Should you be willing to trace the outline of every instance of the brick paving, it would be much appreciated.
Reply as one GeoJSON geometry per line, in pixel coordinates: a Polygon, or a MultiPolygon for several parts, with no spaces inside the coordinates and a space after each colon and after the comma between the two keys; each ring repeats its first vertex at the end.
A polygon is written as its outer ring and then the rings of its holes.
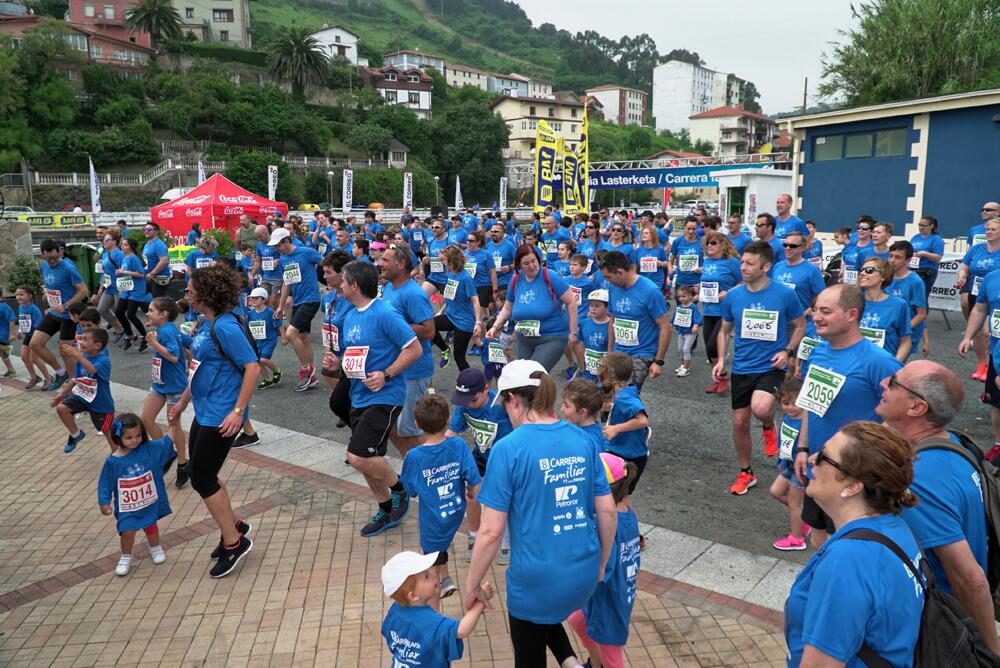
{"type": "MultiPolygon", "coordinates": [[[[96,504],[96,482],[108,446],[89,424],[81,423],[89,435],[71,456],[61,453],[66,433],[47,403],[52,395],[23,391],[19,381],[1,381],[0,404],[0,666],[299,666],[387,666],[391,662],[379,630],[387,606],[378,574],[385,559],[403,549],[419,550],[415,513],[401,527],[369,540],[356,534],[373,512],[372,497],[366,488],[255,453],[234,450],[222,474],[239,513],[252,521],[254,548],[232,576],[216,581],[206,576],[218,533],[199,498],[189,487],[178,491],[167,476],[173,514],[159,523],[168,561],[154,567],[141,535],[137,537],[133,569],[126,578],[113,575],[119,547],[113,518],[101,516],[96,504]]],[[[642,571],[626,656],[630,666],[783,666],[785,653],[779,613],[642,571]]],[[[484,616],[456,666],[506,666],[513,661],[505,616],[503,567],[494,567],[488,577],[498,589],[495,609],[484,616]]],[[[454,578],[461,588],[465,581],[464,539],[458,538],[450,560],[454,578]]],[[[444,601],[444,614],[461,616],[460,594],[444,601]]]]}

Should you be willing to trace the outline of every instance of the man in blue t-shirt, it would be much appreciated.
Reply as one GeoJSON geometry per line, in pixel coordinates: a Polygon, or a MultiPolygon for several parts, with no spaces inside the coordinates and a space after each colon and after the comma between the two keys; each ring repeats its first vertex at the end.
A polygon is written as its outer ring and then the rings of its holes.
{"type": "Polygon", "coordinates": [[[279,227],[272,234],[268,245],[278,250],[283,285],[274,316],[277,321],[282,319],[287,298],[292,297],[292,312],[287,331],[288,337],[295,353],[300,362],[299,383],[293,390],[300,393],[318,384],[315,374],[312,344],[310,339],[311,323],[319,309],[321,299],[316,268],[323,259],[322,255],[314,249],[293,245],[289,231],[279,227]]]}
{"type": "Polygon", "coordinates": [[[792,201],[791,195],[787,194],[782,194],[778,196],[776,201],[775,232],[776,237],[783,240],[789,232],[796,231],[801,232],[804,238],[809,237],[809,231],[804,221],[791,213],[792,201]]]}
{"type": "Polygon", "coordinates": [[[806,237],[798,230],[787,233],[782,242],[785,255],[785,260],[777,262],[772,273],[773,280],[780,282],[796,292],[804,311],[808,311],[814,298],[825,288],[825,282],[821,271],[814,265],[803,258],[806,248],[806,237]]]}
{"type": "Polygon", "coordinates": [[[908,304],[909,308],[912,343],[911,351],[916,349],[917,345],[921,340],[926,326],[926,319],[928,312],[927,295],[923,281],[918,275],[910,270],[909,265],[914,253],[913,245],[908,241],[902,240],[892,244],[889,249],[889,265],[893,272],[893,280],[885,289],[886,293],[900,298],[908,304]]]}
{"type": "Polygon", "coordinates": [[[963,384],[954,371],[929,360],[912,361],[882,383],[883,394],[875,412],[907,440],[917,454],[913,467],[913,480],[909,488],[920,498],[918,505],[903,509],[901,515],[924,549],[938,588],[955,596],[962,607],[974,620],[984,638],[994,652],[1000,651],[986,571],[988,567],[988,536],[982,486],[978,472],[962,454],[933,446],[950,442],[961,448],[957,438],[946,430],[947,425],[961,409],[964,397],[963,384]]]}
{"type": "Polygon", "coordinates": [[[256,227],[255,234],[257,241],[253,265],[249,273],[251,280],[255,276],[261,277],[259,286],[267,290],[269,295],[268,304],[272,309],[276,309],[282,286],[282,272],[280,262],[280,254],[275,246],[270,245],[271,233],[265,225],[256,227]]]}
{"type": "Polygon", "coordinates": [[[751,466],[752,442],[750,432],[751,415],[761,423],[766,455],[771,458],[778,454],[778,436],[774,421],[776,396],[784,381],[786,370],[805,332],[805,320],[802,307],[793,290],[768,278],[774,258],[773,248],[764,241],[754,241],[746,247],[741,262],[741,273],[744,283],[730,290],[722,304],[722,324],[718,337],[719,358],[712,370],[713,381],[720,383],[727,382],[725,351],[729,350],[729,339],[734,337],[731,385],[731,405],[733,409],[733,439],[741,470],[730,488],[732,495],[743,495],[758,483],[751,466]]]}
{"type": "Polygon", "coordinates": [[[169,267],[169,253],[166,244],[159,237],[161,227],[156,223],[150,222],[145,225],[143,229],[145,240],[142,251],[144,257],[146,274],[145,278],[148,291],[154,298],[166,295],[171,277],[171,271],[169,267]]]}
{"type": "Polygon", "coordinates": [[[75,360],[60,348],[61,366],[56,360],[55,356],[45,346],[58,331],[60,344],[75,341],[76,326],[69,314],[69,307],[79,302],[84,302],[89,294],[86,284],[72,261],[64,258],[59,243],[53,239],[44,239],[40,246],[42,261],[40,265],[45,300],[48,307],[42,320],[33,334],[30,345],[32,353],[51,367],[56,370],[53,382],[47,389],[51,391],[58,390],[69,378],[67,370],[74,368],[75,360]]]}
{"type": "Polygon", "coordinates": [[[493,223],[490,232],[490,238],[487,243],[486,249],[493,259],[493,265],[496,272],[498,287],[505,289],[509,285],[514,272],[514,261],[517,250],[516,244],[506,235],[506,225],[502,222],[498,221],[493,223]]]}
{"type": "Polygon", "coordinates": [[[745,248],[753,240],[743,229],[742,220],[741,216],[737,214],[733,214],[728,217],[727,222],[727,231],[726,235],[734,245],[738,253],[742,255],[745,248]]]}
{"type": "Polygon", "coordinates": [[[559,243],[570,240],[570,236],[566,229],[559,226],[556,218],[549,216],[543,222],[544,231],[541,235],[541,242],[544,248],[545,256],[545,264],[550,266],[559,259],[558,254],[558,247],[559,243]]]}
{"type": "Polygon", "coordinates": [[[611,251],[604,256],[600,263],[601,272],[609,284],[609,297],[608,308],[613,320],[609,329],[609,352],[624,352],[633,359],[633,381],[640,392],[647,377],[655,379],[662,373],[665,356],[670,344],[672,329],[665,300],[661,292],[653,282],[637,273],[637,265],[631,263],[625,255],[617,251],[611,251]]]}
{"type": "Polygon", "coordinates": [[[990,220],[995,218],[1000,217],[1000,202],[985,202],[981,208],[981,216],[982,222],[970,228],[967,237],[967,244],[969,247],[986,241],[985,234],[985,223],[990,220]]]}
{"type": "Polygon", "coordinates": [[[419,360],[423,352],[417,336],[400,313],[386,302],[378,299],[378,270],[370,263],[353,261],[344,266],[341,290],[344,297],[355,308],[344,316],[340,341],[343,359],[328,351],[323,360],[323,374],[343,373],[343,378],[350,379],[350,420],[351,436],[347,451],[347,462],[364,476],[378,504],[378,509],[371,520],[360,532],[363,537],[371,537],[401,523],[409,510],[408,498],[403,485],[385,458],[390,430],[395,424],[405,401],[406,391],[404,372],[419,360]]]}

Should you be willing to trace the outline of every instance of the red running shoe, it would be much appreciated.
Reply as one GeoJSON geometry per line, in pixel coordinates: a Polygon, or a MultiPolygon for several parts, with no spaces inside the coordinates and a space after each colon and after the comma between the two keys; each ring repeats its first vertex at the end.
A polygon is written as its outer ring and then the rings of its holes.
{"type": "Polygon", "coordinates": [[[762,433],[764,441],[765,456],[769,457],[777,456],[779,448],[777,431],[776,427],[773,423],[770,429],[762,429],[762,433]]]}

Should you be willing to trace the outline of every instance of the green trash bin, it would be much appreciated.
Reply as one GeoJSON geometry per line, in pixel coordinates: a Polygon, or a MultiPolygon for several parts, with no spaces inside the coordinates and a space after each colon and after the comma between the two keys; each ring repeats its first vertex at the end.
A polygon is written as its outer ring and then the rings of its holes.
{"type": "Polygon", "coordinates": [[[65,255],[72,260],[92,295],[97,293],[101,282],[101,274],[97,273],[95,268],[96,264],[94,257],[99,250],[95,244],[77,243],[67,245],[65,255]]]}

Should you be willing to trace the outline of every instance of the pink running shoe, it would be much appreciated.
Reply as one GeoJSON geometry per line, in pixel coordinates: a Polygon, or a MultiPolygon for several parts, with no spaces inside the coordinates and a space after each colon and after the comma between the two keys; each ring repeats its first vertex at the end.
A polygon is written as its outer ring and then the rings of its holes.
{"type": "Polygon", "coordinates": [[[783,551],[801,551],[808,548],[804,539],[797,538],[790,534],[772,543],[773,548],[783,551]]]}

